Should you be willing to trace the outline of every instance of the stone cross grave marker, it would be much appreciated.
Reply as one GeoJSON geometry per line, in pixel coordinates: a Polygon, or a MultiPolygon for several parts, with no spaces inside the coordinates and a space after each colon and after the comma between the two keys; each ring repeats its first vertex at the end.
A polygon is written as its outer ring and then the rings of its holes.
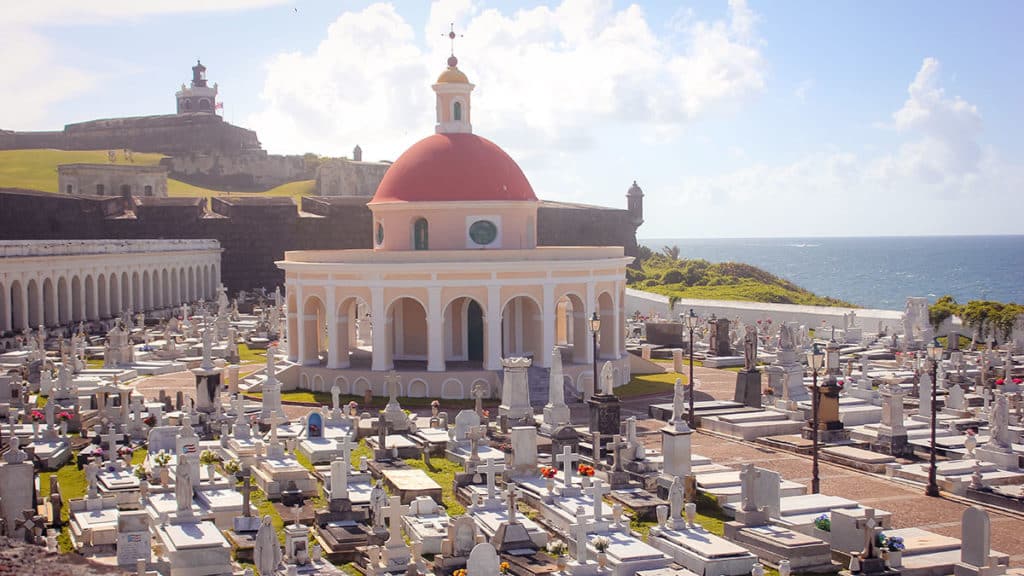
{"type": "Polygon", "coordinates": [[[505,471],[505,466],[497,461],[489,459],[481,466],[477,468],[478,472],[483,474],[486,476],[487,488],[487,498],[490,502],[494,497],[496,475],[505,471]]]}
{"type": "Polygon", "coordinates": [[[611,491],[609,487],[603,485],[603,482],[599,479],[594,479],[592,486],[588,488],[584,489],[584,493],[590,496],[594,499],[593,512],[594,521],[600,522],[603,518],[603,496],[611,491]]]}
{"type": "Polygon", "coordinates": [[[388,547],[394,547],[398,545],[404,546],[401,534],[402,518],[409,512],[409,505],[402,505],[400,496],[391,496],[388,505],[384,508],[384,512],[387,518],[389,531],[388,547]]]}
{"type": "Polygon", "coordinates": [[[572,448],[569,446],[564,446],[562,454],[556,455],[555,460],[563,464],[563,476],[565,486],[572,486],[572,478],[575,471],[575,463],[579,460],[579,456],[572,452],[572,448]]]}

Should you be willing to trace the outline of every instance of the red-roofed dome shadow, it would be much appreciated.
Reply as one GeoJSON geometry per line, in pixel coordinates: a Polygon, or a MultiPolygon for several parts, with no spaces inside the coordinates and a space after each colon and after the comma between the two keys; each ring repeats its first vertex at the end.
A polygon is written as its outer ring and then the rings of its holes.
{"type": "Polygon", "coordinates": [[[538,201],[531,186],[516,162],[497,145],[486,139],[470,133],[434,134],[416,143],[403,153],[386,172],[370,204],[390,202],[465,201],[538,201]]]}

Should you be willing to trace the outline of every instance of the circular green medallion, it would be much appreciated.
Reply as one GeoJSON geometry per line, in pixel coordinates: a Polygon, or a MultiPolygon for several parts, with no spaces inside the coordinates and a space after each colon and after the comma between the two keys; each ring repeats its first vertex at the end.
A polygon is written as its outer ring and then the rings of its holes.
{"type": "Polygon", "coordinates": [[[469,231],[469,235],[473,242],[479,245],[489,245],[496,239],[497,233],[497,227],[493,222],[486,220],[478,220],[471,225],[469,231]]]}

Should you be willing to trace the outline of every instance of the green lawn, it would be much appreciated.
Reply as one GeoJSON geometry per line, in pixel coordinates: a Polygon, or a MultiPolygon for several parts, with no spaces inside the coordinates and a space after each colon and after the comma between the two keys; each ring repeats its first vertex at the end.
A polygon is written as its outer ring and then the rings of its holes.
{"type": "Polygon", "coordinates": [[[266,363],[266,350],[254,350],[249,348],[247,344],[243,343],[239,343],[238,346],[239,357],[242,364],[249,363],[266,363]]]}
{"type": "Polygon", "coordinates": [[[440,458],[430,458],[430,467],[421,459],[405,459],[405,463],[414,468],[422,470],[441,486],[443,504],[450,516],[457,516],[465,514],[466,510],[462,504],[457,501],[454,491],[454,482],[455,474],[463,471],[463,466],[442,457],[440,458]]]}
{"type": "MultiPolygon", "coordinates": [[[[93,163],[108,164],[107,151],[72,151],[45,149],[37,150],[0,150],[0,187],[22,188],[54,193],[59,192],[57,166],[61,164],[80,163],[93,163]]],[[[168,178],[168,195],[173,197],[252,196],[277,196],[297,198],[302,196],[315,194],[315,180],[294,181],[263,192],[235,192],[229,193],[205,188],[168,178]]],[[[133,153],[134,163],[126,163],[119,150],[116,164],[141,165],[156,165],[165,156],[161,154],[133,153]]]]}
{"type": "Polygon", "coordinates": [[[688,377],[671,372],[666,373],[642,375],[633,376],[628,383],[615,389],[616,396],[624,398],[670,392],[674,389],[674,385],[677,378],[681,378],[685,385],[688,377]]]}

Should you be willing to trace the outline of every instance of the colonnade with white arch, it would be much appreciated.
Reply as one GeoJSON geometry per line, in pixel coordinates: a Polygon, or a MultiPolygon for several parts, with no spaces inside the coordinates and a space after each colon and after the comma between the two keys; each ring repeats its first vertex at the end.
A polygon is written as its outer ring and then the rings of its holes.
{"type": "Polygon", "coordinates": [[[588,320],[596,312],[602,320],[596,343],[600,360],[620,359],[625,352],[625,268],[628,258],[607,270],[559,273],[557,265],[538,265],[532,272],[492,273],[473,281],[464,273],[432,273],[421,280],[397,267],[390,267],[391,272],[360,280],[347,275],[304,274],[285,265],[290,359],[303,365],[336,369],[359,368],[384,372],[397,366],[442,373],[455,365],[469,369],[500,370],[502,357],[530,355],[537,366],[550,367],[551,349],[558,344],[568,351],[563,361],[574,364],[593,363],[593,338],[588,320]]]}
{"type": "Polygon", "coordinates": [[[125,311],[144,312],[166,308],[201,299],[213,300],[220,280],[220,245],[215,240],[138,240],[122,241],[101,240],[60,242],[54,241],[0,242],[0,331],[20,331],[40,326],[53,327],[114,317],[125,311]]]}

